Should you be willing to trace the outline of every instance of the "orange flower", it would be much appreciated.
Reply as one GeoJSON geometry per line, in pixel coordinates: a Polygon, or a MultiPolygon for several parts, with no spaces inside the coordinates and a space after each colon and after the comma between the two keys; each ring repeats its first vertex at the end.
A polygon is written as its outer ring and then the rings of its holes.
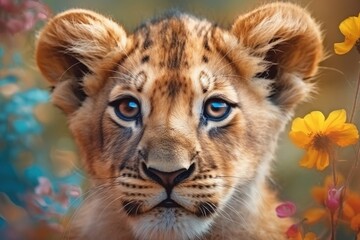
{"type": "Polygon", "coordinates": [[[354,144],[358,141],[359,136],[358,131],[355,125],[350,123],[345,123],[346,119],[346,111],[342,109],[341,110],[337,110],[330,113],[326,120],[324,116],[320,111],[314,111],[302,118],[297,118],[293,121],[291,130],[289,136],[294,143],[296,145],[308,151],[300,162],[300,166],[311,168],[315,166],[319,170],[325,169],[329,164],[329,154],[334,146],[339,146],[343,147],[354,144]]]}
{"type": "Polygon", "coordinates": [[[360,195],[359,194],[348,190],[344,198],[343,207],[343,216],[344,220],[349,222],[351,225],[351,227],[355,226],[355,224],[359,224],[358,226],[360,226],[360,195]]]}

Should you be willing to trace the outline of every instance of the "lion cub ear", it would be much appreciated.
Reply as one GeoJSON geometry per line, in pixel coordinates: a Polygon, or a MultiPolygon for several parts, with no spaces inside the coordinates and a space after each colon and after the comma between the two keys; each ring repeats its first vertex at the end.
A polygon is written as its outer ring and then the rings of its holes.
{"type": "Polygon", "coordinates": [[[103,16],[91,11],[79,9],[74,9],[59,14],[49,21],[39,35],[36,50],[36,58],[37,64],[44,77],[54,86],[53,99],[54,104],[61,108],[67,114],[71,113],[79,107],[87,95],[85,83],[83,81],[85,76],[92,74],[106,56],[112,52],[123,50],[125,47],[127,38],[125,32],[121,26],[109,19],[103,16]]]}
{"type": "Polygon", "coordinates": [[[245,15],[238,17],[232,27],[232,33],[238,38],[242,45],[249,49],[251,54],[263,59],[262,63],[267,66],[265,71],[256,75],[257,78],[268,79],[274,80],[271,91],[267,97],[273,102],[278,105],[283,109],[289,110],[306,97],[311,90],[312,84],[308,80],[316,74],[318,63],[323,57],[322,39],[320,30],[318,25],[310,16],[306,10],[291,3],[281,3],[279,2],[265,5],[245,15]]]}

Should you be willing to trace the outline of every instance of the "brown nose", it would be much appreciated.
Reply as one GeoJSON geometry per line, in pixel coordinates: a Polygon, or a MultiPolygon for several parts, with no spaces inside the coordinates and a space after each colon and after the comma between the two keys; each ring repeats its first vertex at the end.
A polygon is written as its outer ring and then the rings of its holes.
{"type": "Polygon", "coordinates": [[[188,169],[183,168],[176,171],[170,172],[165,172],[152,168],[147,168],[145,164],[143,162],[143,168],[144,172],[148,177],[161,185],[166,189],[168,193],[171,192],[172,188],[176,185],[185,180],[194,172],[195,166],[193,163],[188,169]]]}

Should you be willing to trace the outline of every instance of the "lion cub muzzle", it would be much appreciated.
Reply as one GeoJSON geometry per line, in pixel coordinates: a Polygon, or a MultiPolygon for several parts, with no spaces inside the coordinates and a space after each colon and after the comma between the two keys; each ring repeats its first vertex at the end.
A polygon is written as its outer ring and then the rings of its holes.
{"type": "Polygon", "coordinates": [[[189,146],[194,145],[188,140],[183,137],[167,136],[165,132],[164,137],[149,137],[150,141],[144,141],[148,144],[144,144],[138,151],[141,160],[141,164],[139,164],[139,170],[141,175],[146,179],[152,180],[165,188],[168,199],[165,200],[165,206],[172,207],[175,203],[170,197],[173,188],[177,185],[194,175],[196,168],[196,158],[200,151],[194,150],[189,150],[189,146]]]}

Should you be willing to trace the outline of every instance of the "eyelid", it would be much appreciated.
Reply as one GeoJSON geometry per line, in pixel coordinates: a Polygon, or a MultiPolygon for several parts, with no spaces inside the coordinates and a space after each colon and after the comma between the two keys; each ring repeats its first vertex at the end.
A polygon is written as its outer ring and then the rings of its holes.
{"type": "Polygon", "coordinates": [[[127,93],[122,93],[124,94],[121,94],[113,98],[115,99],[111,100],[111,98],[108,103],[108,105],[113,107],[120,101],[127,98],[134,98],[141,106],[141,102],[140,99],[139,99],[135,96],[131,94],[127,93]]]}
{"type": "Polygon", "coordinates": [[[226,103],[230,105],[229,106],[233,108],[236,107],[240,107],[240,104],[237,102],[233,101],[226,96],[226,95],[219,93],[220,94],[215,94],[211,96],[210,96],[204,100],[204,103],[208,102],[209,100],[218,99],[218,100],[226,102],[226,103]]]}

